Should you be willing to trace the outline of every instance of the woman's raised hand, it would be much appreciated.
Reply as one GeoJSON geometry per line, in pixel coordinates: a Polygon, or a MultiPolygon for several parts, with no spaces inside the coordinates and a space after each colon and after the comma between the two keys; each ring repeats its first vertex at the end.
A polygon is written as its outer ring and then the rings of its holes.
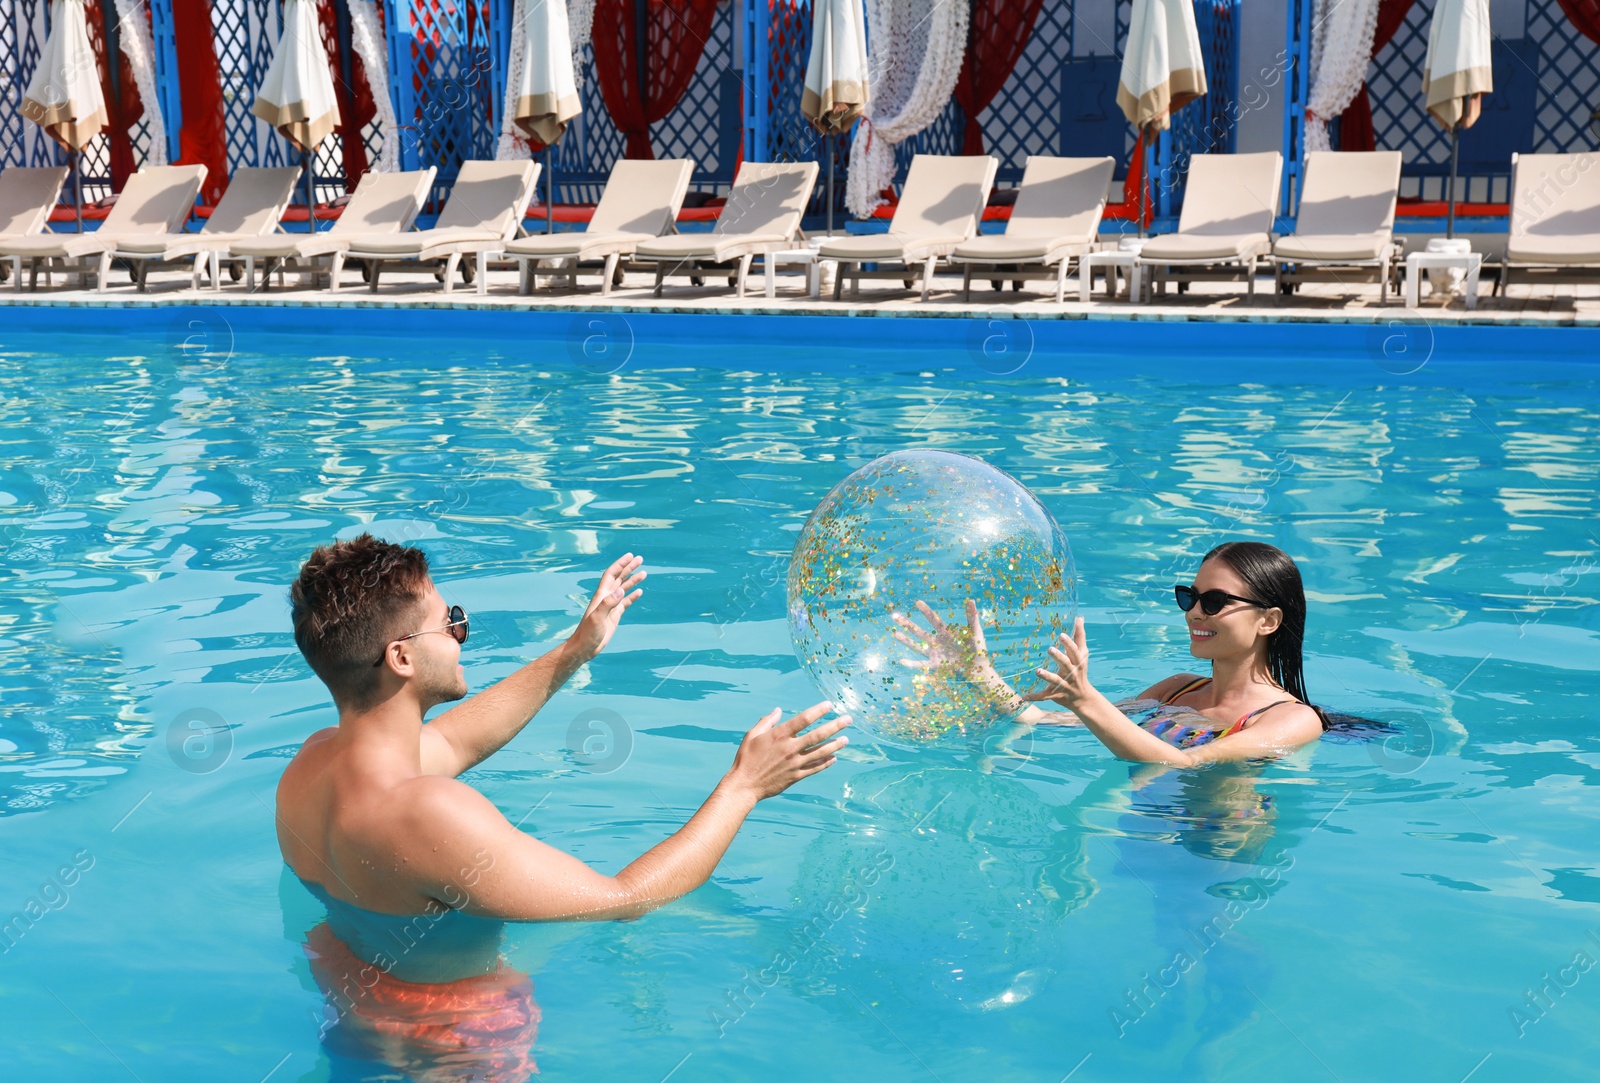
{"type": "Polygon", "coordinates": [[[893,618],[905,631],[895,631],[895,639],[922,655],[922,659],[903,659],[900,664],[932,673],[942,670],[952,670],[997,699],[1008,710],[1021,705],[1016,693],[997,671],[988,652],[982,619],[975,601],[968,598],[966,605],[967,627],[949,625],[923,601],[914,603],[932,630],[927,631],[902,613],[894,613],[893,618]]]}
{"type": "Polygon", "coordinates": [[[1086,643],[1083,618],[1078,616],[1074,623],[1073,635],[1059,634],[1057,645],[1049,648],[1049,655],[1057,664],[1056,673],[1042,667],[1035,671],[1045,683],[1044,689],[1023,696],[1028,701],[1049,700],[1070,708],[1083,701],[1093,690],[1088,675],[1088,649],[1086,643]]]}

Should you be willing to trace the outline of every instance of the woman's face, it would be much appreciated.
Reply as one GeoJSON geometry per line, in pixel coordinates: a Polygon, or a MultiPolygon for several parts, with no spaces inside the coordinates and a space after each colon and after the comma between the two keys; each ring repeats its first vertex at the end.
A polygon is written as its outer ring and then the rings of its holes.
{"type": "MultiPolygon", "coordinates": [[[[1282,611],[1276,608],[1263,608],[1236,601],[1230,601],[1215,615],[1207,615],[1199,602],[1186,615],[1192,656],[1211,660],[1247,657],[1256,650],[1260,639],[1276,630],[1282,622],[1282,611]]],[[[1242,598],[1254,598],[1254,593],[1237,573],[1221,559],[1213,558],[1203,563],[1193,582],[1198,594],[1217,589],[1242,598]]]]}

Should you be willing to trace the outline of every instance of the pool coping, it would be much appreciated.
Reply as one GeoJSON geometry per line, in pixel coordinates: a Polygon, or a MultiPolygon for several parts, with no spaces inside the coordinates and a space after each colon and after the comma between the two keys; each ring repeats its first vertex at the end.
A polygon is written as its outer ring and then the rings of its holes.
{"type": "Polygon", "coordinates": [[[500,295],[363,296],[235,296],[182,291],[163,296],[137,295],[16,295],[0,288],[0,308],[35,309],[152,309],[175,308],[412,311],[649,314],[922,320],[1021,318],[1042,322],[1388,325],[1398,323],[1459,327],[1600,328],[1600,313],[1527,313],[1441,308],[1409,309],[1399,304],[1348,311],[1318,311],[1305,308],[1236,310],[1119,302],[1000,301],[988,304],[941,301],[919,303],[900,298],[863,302],[788,298],[759,304],[723,296],[698,297],[692,302],[605,297],[548,299],[500,295]]]}

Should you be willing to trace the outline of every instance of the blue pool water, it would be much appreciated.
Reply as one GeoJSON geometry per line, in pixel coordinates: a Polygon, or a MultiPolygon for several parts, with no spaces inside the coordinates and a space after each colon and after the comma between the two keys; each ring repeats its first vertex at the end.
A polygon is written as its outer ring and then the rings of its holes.
{"type": "Polygon", "coordinates": [[[37,310],[0,328],[0,544],[4,545],[0,1023],[8,1080],[102,1080],[553,1079],[660,1080],[1463,1080],[1583,1079],[1600,1057],[1600,737],[1596,731],[1600,391],[1589,332],[868,320],[258,312],[37,310]],[[277,777],[306,735],[336,720],[287,627],[286,587],[314,544],[366,530],[426,547],[445,597],[473,613],[463,660],[475,691],[553,645],[571,629],[605,562],[628,549],[648,557],[648,590],[612,643],[505,750],[465,776],[525,830],[612,873],[681,823],[727,768],[740,733],[770,708],[815,701],[784,628],[783,577],[796,530],[830,486],[878,454],[919,445],[979,455],[1030,485],[1072,540],[1097,685],[1117,698],[1193,665],[1169,591],[1222,538],[1266,539],[1300,561],[1310,601],[1306,679],[1315,702],[1392,724],[1387,740],[1329,739],[1274,765],[1164,774],[1115,760],[1085,731],[1045,731],[1013,743],[912,753],[859,740],[838,767],[759,807],[709,886],[630,924],[440,928],[407,960],[451,990],[433,1002],[385,986],[351,1010],[323,988],[345,941],[411,935],[327,906],[281,864],[270,814],[277,777]],[[451,1052],[434,1040],[446,1022],[476,1044],[451,1052]]]}

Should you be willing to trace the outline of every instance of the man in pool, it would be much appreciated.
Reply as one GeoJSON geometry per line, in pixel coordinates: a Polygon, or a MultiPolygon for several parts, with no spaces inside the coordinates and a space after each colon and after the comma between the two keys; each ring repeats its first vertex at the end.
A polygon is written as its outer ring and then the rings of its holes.
{"type": "Polygon", "coordinates": [[[569,677],[605,647],[627,609],[642,595],[642,557],[626,553],[606,570],[573,635],[560,646],[428,723],[422,720],[431,707],[464,698],[469,690],[459,656],[469,628],[466,612],[447,603],[433,583],[424,553],[365,535],[315,549],[290,591],[296,644],[335,698],[340,722],[309,737],[284,772],[277,791],[277,833],[284,860],[297,875],[357,907],[388,914],[438,913],[440,905],[480,916],[523,921],[593,920],[635,917],[703,885],[755,804],[834,764],[848,716],[812,727],[832,706],[821,702],[781,723],[776,708],[745,734],[730,770],[684,827],[611,877],[513,827],[489,799],[456,778],[513,739],[569,677]]]}

